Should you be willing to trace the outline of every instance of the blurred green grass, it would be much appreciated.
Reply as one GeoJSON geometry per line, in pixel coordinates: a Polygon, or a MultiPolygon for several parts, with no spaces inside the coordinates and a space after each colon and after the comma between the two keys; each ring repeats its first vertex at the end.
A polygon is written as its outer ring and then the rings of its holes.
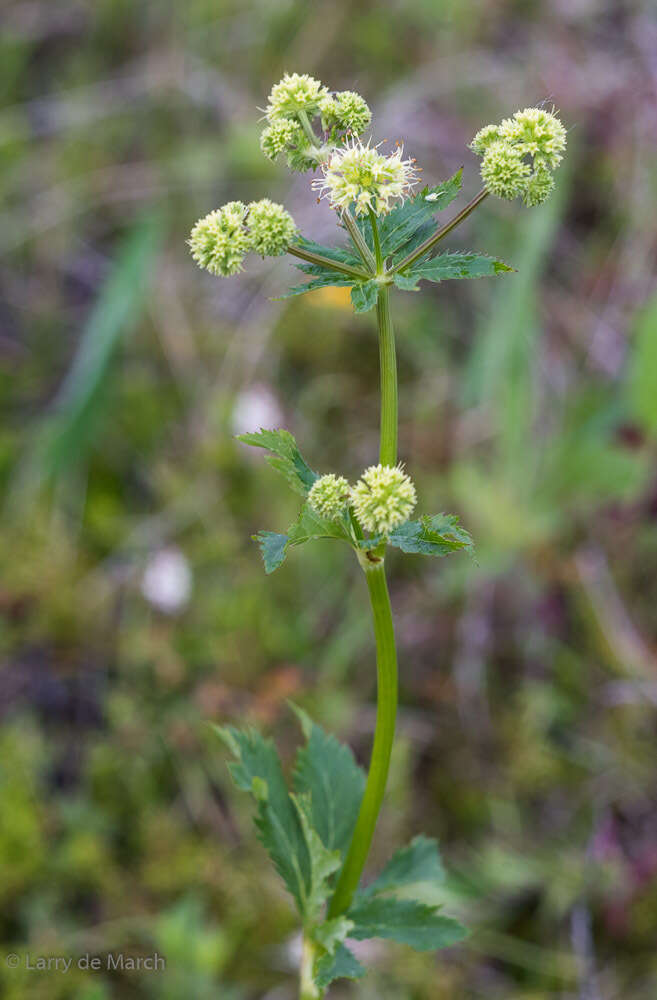
{"type": "Polygon", "coordinates": [[[2,993],[9,998],[208,997],[279,1000],[294,996],[294,918],[250,828],[249,807],[232,792],[222,757],[203,723],[247,718],[271,730],[289,758],[298,736],[285,701],[292,696],[367,758],[373,723],[373,653],[358,570],[327,542],[298,555],[266,580],[251,533],[284,528],[295,515],[295,498],[233,436],[262,422],[290,427],[314,467],[356,475],[376,452],[378,353],[370,318],[353,316],[338,294],[277,303],[291,270],[272,261],[226,283],[195,270],[183,243],[195,218],[231,197],[283,199],[309,236],[331,239],[333,219],[301,179],[269,165],[258,152],[258,108],[284,69],[313,72],[333,87],[361,90],[374,106],[377,138],[402,139],[433,181],[464,165],[466,194],[477,190],[477,163],[465,146],[480,124],[542,99],[554,100],[572,132],[556,198],[538,211],[488,201],[453,244],[494,253],[518,269],[502,281],[446,285],[394,300],[400,368],[401,452],[428,508],[455,510],[477,538],[478,559],[438,567],[391,558],[401,666],[402,711],[388,804],[376,840],[373,867],[401,840],[422,830],[440,837],[452,877],[444,901],[474,929],[471,943],[439,960],[381,947],[366,986],[335,988],[335,996],[513,1000],[654,998],[657,988],[656,730],[657,362],[654,111],[657,22],[649,2],[410,4],[203,3],[21,2],[6,4],[0,63],[6,106],[0,112],[2,290],[0,471],[6,497],[0,546],[0,920],[3,952],[166,954],[166,973],[41,974],[0,967],[2,993]]]}

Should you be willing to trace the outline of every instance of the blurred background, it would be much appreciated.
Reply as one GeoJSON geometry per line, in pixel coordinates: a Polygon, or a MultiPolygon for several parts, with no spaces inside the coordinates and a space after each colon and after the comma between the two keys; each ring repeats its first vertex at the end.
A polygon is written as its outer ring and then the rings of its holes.
{"type": "Polygon", "coordinates": [[[261,157],[258,121],[270,87],[286,71],[311,72],[333,89],[357,89],[375,110],[374,137],[401,140],[435,183],[465,164],[463,203],[479,189],[478,161],[465,147],[479,126],[546,99],[557,106],[570,135],[554,198],[538,210],[490,199],[455,234],[449,245],[496,254],[519,271],[503,279],[424,287],[421,296],[394,294],[400,376],[400,453],[419,488],[423,510],[456,512],[477,540],[477,561],[389,557],[401,666],[399,741],[371,868],[420,830],[439,837],[451,877],[442,901],[474,931],[468,943],[436,958],[383,944],[365,956],[375,969],[363,985],[337,984],[332,998],[435,1000],[653,1000],[657,993],[657,474],[657,229],[657,18],[652,0],[410,0],[406,3],[194,0],[181,4],[125,0],[25,0],[3,3],[0,240],[3,528],[0,540],[0,923],[3,953],[166,955],[167,971],[37,973],[0,967],[3,998],[291,1000],[295,995],[295,916],[250,826],[251,804],[234,789],[207,722],[252,721],[271,733],[289,762],[300,735],[286,703],[291,697],[368,759],[374,719],[374,659],[363,577],[347,550],[326,541],[297,552],[269,579],[250,535],[260,528],[282,531],[296,516],[297,500],[257,453],[235,442],[234,434],[264,425],[289,427],[313,467],[354,476],[377,455],[378,355],[372,315],[354,317],[340,288],[276,302],[298,275],[285,261],[255,259],[238,279],[215,279],[194,267],[184,242],[195,219],[231,198],[282,200],[309,238],[335,240],[335,217],[310,192],[311,175],[292,175],[261,157]]]}

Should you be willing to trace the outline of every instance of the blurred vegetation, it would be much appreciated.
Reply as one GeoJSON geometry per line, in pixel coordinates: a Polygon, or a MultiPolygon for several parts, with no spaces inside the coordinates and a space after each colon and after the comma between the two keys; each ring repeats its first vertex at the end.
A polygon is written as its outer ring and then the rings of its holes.
{"type": "Polygon", "coordinates": [[[488,201],[452,244],[497,254],[519,269],[504,280],[445,286],[395,300],[400,370],[401,452],[428,509],[455,510],[478,541],[477,564],[390,558],[402,673],[400,741],[372,865],[419,830],[439,836],[452,877],[444,902],[474,930],[470,942],[438,960],[382,946],[366,986],[335,988],[337,998],[654,1000],[657,990],[657,726],[657,319],[655,201],[657,190],[657,21],[652,0],[372,4],[191,0],[186,3],[21,0],[4,4],[0,60],[5,106],[0,112],[2,295],[0,468],[5,485],[0,560],[0,920],[3,953],[166,955],[166,972],[39,972],[0,967],[1,994],[10,1000],[205,997],[281,1000],[294,997],[294,919],[204,721],[251,720],[271,731],[289,758],[298,736],[285,701],[292,696],[367,759],[373,724],[373,653],[359,571],[338,547],[318,543],[266,580],[251,534],[262,527],[281,531],[294,516],[295,502],[279,479],[232,436],[261,424],[288,426],[315,467],[354,475],[373,458],[377,431],[377,350],[371,317],[354,317],[336,289],[286,302],[274,301],[292,271],[270,260],[227,282],[196,270],[183,243],[194,219],[231,197],[283,199],[308,236],[331,240],[335,219],[311,197],[308,177],[290,177],[261,158],[256,110],[284,69],[311,72],[335,88],[359,89],[375,108],[376,138],[401,139],[434,181],[465,163],[465,194],[478,190],[477,163],[465,146],[480,125],[543,99],[554,101],[572,132],[557,195],[540,210],[488,201]]]}

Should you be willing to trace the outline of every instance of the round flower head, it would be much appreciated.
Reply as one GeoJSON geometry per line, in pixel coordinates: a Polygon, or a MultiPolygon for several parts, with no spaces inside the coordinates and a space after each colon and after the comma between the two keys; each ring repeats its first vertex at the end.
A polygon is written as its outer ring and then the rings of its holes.
{"type": "Polygon", "coordinates": [[[503,140],[511,143],[525,155],[531,155],[535,164],[541,163],[554,170],[562,160],[562,154],[566,147],[566,131],[562,123],[553,113],[541,108],[527,108],[522,111],[516,112],[513,118],[504,120],[499,128],[500,136],[503,140]]]}
{"type": "Polygon", "coordinates": [[[264,129],[260,138],[260,145],[263,152],[269,159],[274,160],[282,152],[297,145],[302,134],[300,124],[288,119],[278,119],[264,129]]]}
{"type": "Polygon", "coordinates": [[[242,270],[243,259],[251,247],[251,240],[244,228],[244,222],[247,211],[246,205],[239,201],[229,203],[199,220],[193,228],[188,242],[193,258],[200,266],[215,275],[230,276],[242,270]]]}
{"type": "Polygon", "coordinates": [[[489,145],[484,155],[481,168],[481,175],[487,190],[501,198],[512,199],[519,195],[523,194],[526,188],[527,179],[530,174],[530,167],[525,163],[521,152],[504,142],[499,140],[489,145]]]}
{"type": "Polygon", "coordinates": [[[383,156],[373,147],[355,142],[335,151],[324,168],[324,178],[313,183],[313,187],[320,192],[320,196],[327,197],[333,208],[348,208],[353,202],[356,214],[365,214],[370,207],[378,216],[390,211],[394,200],[403,199],[417,181],[414,160],[402,159],[403,151],[400,146],[392,155],[383,156]]]}
{"type": "Polygon", "coordinates": [[[319,108],[322,119],[322,128],[326,131],[345,131],[355,135],[360,135],[370,124],[372,115],[368,105],[359,94],[349,91],[345,91],[324,98],[320,101],[319,108]]]}
{"type": "Polygon", "coordinates": [[[510,200],[520,195],[528,206],[538,205],[545,201],[553,189],[554,183],[551,173],[561,162],[566,143],[566,130],[554,113],[541,108],[526,108],[498,125],[488,125],[477,132],[469,147],[483,156],[481,172],[486,188],[492,193],[510,200]]]}
{"type": "Polygon", "coordinates": [[[285,253],[288,245],[298,232],[297,228],[291,215],[281,205],[265,199],[249,204],[247,221],[252,249],[263,256],[278,256],[285,253]]]}
{"type": "Polygon", "coordinates": [[[312,487],[308,496],[308,502],[312,509],[325,518],[334,519],[340,516],[345,510],[350,501],[351,489],[349,484],[344,477],[337,477],[333,474],[327,474],[316,480],[312,487]]]}
{"type": "Polygon", "coordinates": [[[285,74],[281,81],[273,86],[268,99],[266,114],[270,122],[282,118],[294,118],[301,110],[312,116],[318,111],[320,100],[329,94],[327,88],[318,81],[307,74],[285,74]]]}
{"type": "Polygon", "coordinates": [[[352,504],[357,520],[364,529],[372,533],[387,534],[408,520],[416,504],[416,490],[410,478],[400,465],[394,466],[377,465],[367,468],[352,490],[352,504]]]}
{"type": "Polygon", "coordinates": [[[528,181],[523,196],[524,203],[529,207],[540,205],[548,198],[554,188],[554,181],[552,173],[545,167],[539,165],[528,181]]]}
{"type": "Polygon", "coordinates": [[[500,138],[499,126],[490,124],[485,126],[477,132],[468,147],[476,153],[483,154],[492,143],[498,141],[500,138]]]}

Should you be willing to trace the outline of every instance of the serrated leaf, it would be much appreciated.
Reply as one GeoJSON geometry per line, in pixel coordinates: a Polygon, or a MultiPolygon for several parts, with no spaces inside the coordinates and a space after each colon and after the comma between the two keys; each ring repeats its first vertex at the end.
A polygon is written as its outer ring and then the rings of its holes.
{"type": "Polygon", "coordinates": [[[388,538],[389,543],[407,553],[440,556],[444,556],[456,551],[473,551],[472,538],[466,530],[460,527],[458,517],[441,513],[433,516],[426,515],[417,520],[409,521],[392,531],[388,538]]]}
{"type": "Polygon", "coordinates": [[[374,896],[364,899],[360,898],[347,914],[354,924],[349,936],[357,940],[376,937],[398,941],[421,951],[435,950],[453,945],[464,938],[467,932],[457,921],[439,914],[437,907],[410,900],[397,899],[393,897],[374,896]]]}
{"type": "MultiPolygon", "coordinates": [[[[362,259],[351,248],[345,247],[329,247],[307,239],[303,237],[299,237],[296,241],[297,245],[306,251],[355,267],[362,268],[362,259]]],[[[294,265],[303,270],[305,266],[318,266],[316,265],[305,265],[300,262],[294,265]]]]}
{"type": "Polygon", "coordinates": [[[437,841],[419,834],[407,847],[396,851],[377,879],[360,894],[364,896],[370,896],[422,883],[429,883],[440,886],[445,880],[445,872],[440,858],[437,841]]]}
{"type": "Polygon", "coordinates": [[[421,261],[413,265],[403,274],[409,278],[414,278],[418,281],[424,279],[436,282],[452,279],[465,279],[489,276],[494,276],[513,271],[511,267],[499,260],[485,255],[467,252],[447,252],[427,260],[421,261]]]}
{"type": "Polygon", "coordinates": [[[405,291],[419,291],[417,283],[419,279],[415,273],[405,274],[398,272],[392,275],[395,286],[405,291]]]}
{"type": "MultiPolygon", "coordinates": [[[[426,186],[422,191],[405,201],[378,221],[381,250],[384,258],[393,255],[399,258],[409,253],[435,229],[434,214],[446,207],[458,196],[462,182],[462,167],[449,179],[433,187],[426,186]]],[[[370,223],[368,219],[362,219],[359,224],[371,250],[373,245],[370,223]]]]}
{"type": "Polygon", "coordinates": [[[353,284],[353,280],[346,277],[341,277],[339,273],[326,271],[319,275],[309,282],[300,285],[292,286],[284,295],[274,297],[279,300],[300,295],[316,290],[320,288],[332,286],[337,287],[348,287],[353,284]]]}
{"type": "Polygon", "coordinates": [[[305,897],[303,901],[303,914],[308,921],[316,920],[330,892],[330,878],[339,869],[341,862],[341,851],[327,849],[312,824],[312,813],[310,795],[297,795],[291,794],[291,798],[295,806],[304,836],[310,863],[310,876],[305,897]]]}
{"type": "Polygon", "coordinates": [[[307,495],[318,476],[307,464],[299,451],[295,438],[289,431],[282,429],[274,429],[270,430],[261,428],[258,432],[245,433],[237,436],[237,440],[255,447],[259,447],[274,453],[266,459],[271,465],[285,477],[292,488],[303,496],[307,495]]]}
{"type": "Polygon", "coordinates": [[[352,285],[351,292],[351,298],[352,304],[356,313],[361,313],[369,311],[376,305],[378,297],[379,285],[377,281],[373,280],[365,282],[359,282],[352,285]]]}
{"type": "Polygon", "coordinates": [[[269,531],[262,530],[252,537],[259,543],[263,559],[266,574],[274,572],[283,562],[285,558],[288,541],[287,535],[269,531]]]}
{"type": "Polygon", "coordinates": [[[351,840],[365,786],[365,774],[356,762],[351,749],[326,732],[316,724],[299,707],[292,706],[300,719],[307,742],[297,752],[293,777],[293,787],[298,794],[309,794],[311,801],[312,823],[326,847],[346,853],[351,840]]]}
{"type": "Polygon", "coordinates": [[[353,922],[344,916],[339,917],[329,920],[315,926],[312,930],[312,938],[324,951],[330,955],[334,954],[339,944],[343,942],[353,927],[353,922]]]}
{"type": "Polygon", "coordinates": [[[302,508],[298,518],[289,528],[287,533],[289,546],[300,545],[312,540],[323,538],[335,538],[351,542],[351,532],[349,520],[346,515],[342,518],[333,520],[325,519],[318,514],[306,503],[302,508]]]}
{"type": "Polygon", "coordinates": [[[322,957],[317,964],[315,972],[315,982],[320,990],[325,990],[335,979],[346,978],[354,980],[361,978],[365,975],[366,971],[350,950],[343,943],[336,948],[335,954],[322,957]]]}
{"type": "Polygon", "coordinates": [[[266,740],[255,730],[241,730],[214,726],[215,731],[238,760],[228,765],[235,786],[251,793],[257,802],[255,822],[258,838],[270,855],[275,867],[303,915],[311,881],[311,869],[309,851],[297,810],[289,794],[277,752],[271,740],[266,740]]]}

